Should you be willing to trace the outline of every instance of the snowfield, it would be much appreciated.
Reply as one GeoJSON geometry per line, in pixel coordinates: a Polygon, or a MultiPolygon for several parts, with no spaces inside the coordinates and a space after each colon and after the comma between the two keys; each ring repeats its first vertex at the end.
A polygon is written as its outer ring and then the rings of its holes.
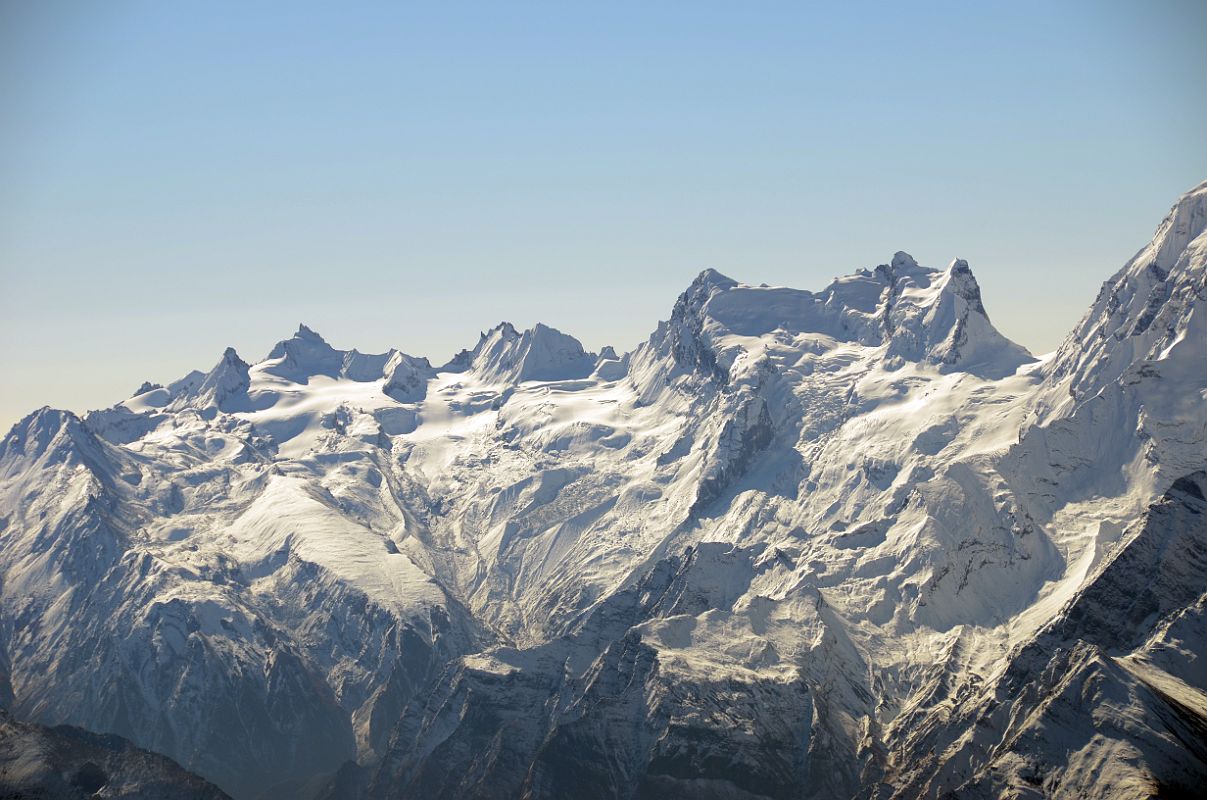
{"type": "Polygon", "coordinates": [[[229,349],[214,366],[85,416],[43,408],[18,423],[0,445],[0,699],[16,720],[116,734],[173,759],[236,798],[690,798],[1187,797],[1207,782],[1207,182],[1180,199],[1148,245],[1107,282],[1091,310],[1055,353],[1036,358],[994,330],[967,262],[931,270],[904,253],[816,292],[743,284],[706,269],[644,344],[627,354],[586,352],[575,338],[542,325],[521,332],[504,322],[442,367],[397,351],[374,355],[336,349],[305,325],[254,365],[229,349]]]}

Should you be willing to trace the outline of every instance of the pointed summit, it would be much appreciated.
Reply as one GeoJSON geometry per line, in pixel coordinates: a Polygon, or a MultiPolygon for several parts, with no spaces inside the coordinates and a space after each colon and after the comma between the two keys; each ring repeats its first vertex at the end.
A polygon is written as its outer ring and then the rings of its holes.
{"type": "MultiPolygon", "coordinates": [[[[878,265],[871,274],[881,282],[888,285],[891,293],[899,280],[904,279],[916,280],[920,277],[924,283],[928,283],[930,275],[936,271],[920,266],[913,256],[903,251],[897,251],[893,256],[890,263],[878,265]]],[[[856,275],[867,274],[866,271],[859,271],[856,275]]]]}
{"type": "Polygon", "coordinates": [[[103,485],[107,483],[111,473],[110,456],[101,440],[90,426],[71,411],[44,406],[28,415],[13,426],[0,442],[0,480],[35,466],[42,468],[66,464],[81,464],[103,485]]]}
{"type": "Polygon", "coordinates": [[[289,339],[279,342],[269,354],[266,365],[260,368],[266,373],[300,384],[307,384],[312,377],[344,378],[359,382],[372,382],[388,376],[387,366],[398,351],[392,349],[383,353],[374,354],[362,353],[355,349],[343,350],[334,348],[318,333],[304,324],[300,324],[296,333],[289,339]]]}
{"type": "Polygon", "coordinates": [[[566,380],[587,377],[595,367],[596,355],[586,352],[578,339],[540,323],[520,334],[511,323],[503,322],[482,335],[476,347],[471,351],[462,351],[444,368],[448,370],[470,370],[486,381],[516,383],[532,380],[545,381],[566,380]]]}
{"type": "Polygon", "coordinates": [[[90,436],[83,428],[81,420],[72,412],[44,406],[32,412],[15,424],[0,443],[0,462],[19,458],[32,461],[38,459],[54,447],[61,440],[67,442],[69,450],[72,443],[91,440],[90,436]]]}
{"type": "Polygon", "coordinates": [[[1150,245],[1139,253],[1132,261],[1141,260],[1167,273],[1172,269],[1183,252],[1207,230],[1207,180],[1180,197],[1158,228],[1150,245]]]}
{"type": "Polygon", "coordinates": [[[1177,361],[1183,361],[1188,373],[1202,372],[1202,343],[1207,337],[1207,310],[1202,289],[1207,271],[1207,180],[1179,198],[1154,233],[1153,239],[1110,279],[1105,282],[1092,308],[1061,346],[1051,364],[1051,380],[1068,382],[1064,394],[1072,400],[1096,395],[1131,372],[1141,378],[1164,373],[1177,361]]]}
{"type": "Polygon", "coordinates": [[[712,270],[704,270],[677,300],[670,320],[660,325],[649,341],[650,350],[637,354],[638,372],[656,374],[648,355],[672,359],[678,368],[725,383],[733,356],[725,352],[741,345],[729,337],[804,336],[885,349],[885,357],[897,363],[909,361],[933,364],[941,368],[974,371],[985,376],[1010,374],[1033,356],[1004,337],[990,325],[977,283],[966,261],[956,259],[943,271],[921,266],[909,253],[897,251],[889,263],[838,278],[820,292],[739,283],[712,270]]]}
{"type": "Polygon", "coordinates": [[[712,268],[705,268],[696,277],[691,284],[691,288],[698,287],[714,287],[720,289],[726,289],[737,285],[737,281],[734,280],[712,268]]]}
{"type": "Polygon", "coordinates": [[[248,401],[247,392],[250,386],[249,365],[240,358],[234,348],[228,347],[217,364],[199,379],[182,386],[173,403],[172,408],[192,407],[204,409],[213,408],[226,413],[245,410],[248,401]]]}
{"type": "Polygon", "coordinates": [[[1024,348],[1010,341],[993,327],[983,304],[979,286],[967,261],[954,258],[943,272],[920,267],[907,254],[899,253],[894,257],[891,275],[893,280],[883,301],[881,316],[888,345],[886,355],[975,373],[987,377],[1004,377],[1033,358],[1024,348]]]}
{"type": "Polygon", "coordinates": [[[967,261],[960,259],[953,259],[946,270],[947,278],[947,288],[953,293],[963,298],[967,303],[970,309],[988,319],[988,315],[983,304],[979,285],[976,280],[967,261]]]}
{"type": "Polygon", "coordinates": [[[336,377],[340,374],[344,360],[344,353],[335,349],[325,341],[322,336],[304,324],[300,324],[296,333],[289,339],[277,343],[268,355],[268,360],[277,362],[264,368],[265,372],[298,383],[306,384],[310,377],[317,375],[336,377]]]}
{"type": "Polygon", "coordinates": [[[318,332],[301,322],[296,331],[290,338],[279,341],[269,353],[268,358],[273,359],[285,357],[291,349],[296,350],[302,345],[334,350],[318,332]]]}
{"type": "Polygon", "coordinates": [[[299,323],[298,329],[294,336],[295,339],[301,339],[325,343],[325,339],[315,331],[303,323],[299,323]]]}
{"type": "Polygon", "coordinates": [[[521,335],[517,349],[522,355],[521,364],[517,376],[518,380],[554,380],[573,379],[585,377],[591,373],[595,365],[596,355],[586,351],[579,340],[552,327],[538,323],[521,335]]]}
{"type": "Polygon", "coordinates": [[[709,342],[706,330],[709,315],[706,310],[715,297],[723,296],[741,286],[738,282],[711,268],[703,269],[676,301],[669,320],[660,323],[645,345],[636,350],[637,373],[647,375],[651,385],[661,385],[669,377],[662,362],[668,359],[673,363],[676,373],[693,374],[722,384],[727,378],[727,371],[717,363],[717,357],[709,342]]]}
{"type": "Polygon", "coordinates": [[[1037,450],[1040,463],[1049,461],[1049,440],[1092,443],[1079,466],[1071,466],[1060,479],[1087,492],[1115,492],[1121,475],[1132,475],[1156,491],[1203,465],[1203,434],[1207,426],[1207,306],[1207,183],[1202,183],[1179,199],[1155,231],[1154,238],[1103,286],[1092,307],[1046,365],[1044,383],[1033,402],[1029,426],[1020,437],[1020,445],[1037,450]]]}
{"type": "Polygon", "coordinates": [[[385,381],[382,389],[385,394],[400,402],[406,403],[422,401],[426,395],[428,381],[437,374],[427,358],[417,358],[395,351],[391,355],[383,370],[385,381]]]}
{"type": "Polygon", "coordinates": [[[471,349],[463,349],[454,355],[450,360],[440,367],[440,371],[455,372],[463,372],[471,368],[481,353],[494,347],[500,341],[508,341],[519,336],[518,332],[510,322],[503,321],[486,331],[481,332],[477,344],[471,349]]]}

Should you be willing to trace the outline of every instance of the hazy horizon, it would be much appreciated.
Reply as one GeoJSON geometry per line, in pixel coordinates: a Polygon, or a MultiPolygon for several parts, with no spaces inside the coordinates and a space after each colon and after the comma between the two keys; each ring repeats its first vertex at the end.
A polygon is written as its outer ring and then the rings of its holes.
{"type": "Polygon", "coordinates": [[[955,257],[969,260],[996,328],[1037,354],[1053,349],[1086,310],[1103,282],[1145,244],[1173,201],[1207,176],[1207,109],[1199,97],[1207,6],[1171,0],[1159,3],[992,4],[806,9],[779,3],[741,12],[715,5],[575,9],[539,4],[412,9],[377,4],[354,15],[303,3],[288,18],[263,7],[122,2],[101,8],[52,3],[0,9],[5,121],[0,134],[0,277],[4,430],[42,404],[83,412],[124,400],[143,381],[165,382],[214,364],[227,345],[254,363],[304,321],[337,347],[375,353],[393,347],[440,363],[502,319],[524,328],[541,321],[580,338],[589,349],[629,350],[648,335],[699,270],[710,266],[740,281],[819,290],[835,276],[887,262],[898,249],[940,269],[955,257]]]}

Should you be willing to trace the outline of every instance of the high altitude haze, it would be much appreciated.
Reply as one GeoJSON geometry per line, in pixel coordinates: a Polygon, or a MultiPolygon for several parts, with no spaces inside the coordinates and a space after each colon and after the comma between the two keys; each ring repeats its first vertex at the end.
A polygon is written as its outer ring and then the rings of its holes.
{"type": "Polygon", "coordinates": [[[665,311],[661,304],[707,266],[757,282],[820,289],[836,276],[908,250],[926,264],[968,258],[993,301],[989,311],[999,329],[1037,353],[1051,349],[1097,292],[1099,280],[1151,232],[1151,212],[1207,171],[1207,105],[1201,101],[1206,6],[1196,1],[853,4],[365,4],[351,10],[326,4],[160,3],[5,3],[0,13],[0,368],[0,427],[44,403],[85,411],[127,394],[145,380],[167,381],[229,345],[256,359],[303,320],[343,347],[398,348],[441,361],[502,319],[526,328],[538,319],[579,336],[589,348],[631,349],[665,311]]]}

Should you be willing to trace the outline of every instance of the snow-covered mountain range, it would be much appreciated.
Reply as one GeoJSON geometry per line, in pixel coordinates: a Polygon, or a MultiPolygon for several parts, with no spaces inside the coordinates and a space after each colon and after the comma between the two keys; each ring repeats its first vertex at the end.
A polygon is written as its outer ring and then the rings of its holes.
{"type": "Polygon", "coordinates": [[[228,349],[214,366],[83,417],[46,407],[24,418],[0,443],[0,702],[17,720],[117,734],[170,758],[237,798],[690,798],[1137,797],[1190,795],[1207,777],[1207,182],[1182,197],[1145,247],[1105,284],[1095,304],[1053,356],[1036,358],[994,330],[967,262],[931,270],[904,253],[816,292],[743,284],[706,269],[647,340],[631,353],[588,353],[575,338],[542,325],[523,332],[504,322],[442,367],[403,353],[339,351],[305,325],[254,365],[228,349]]]}

